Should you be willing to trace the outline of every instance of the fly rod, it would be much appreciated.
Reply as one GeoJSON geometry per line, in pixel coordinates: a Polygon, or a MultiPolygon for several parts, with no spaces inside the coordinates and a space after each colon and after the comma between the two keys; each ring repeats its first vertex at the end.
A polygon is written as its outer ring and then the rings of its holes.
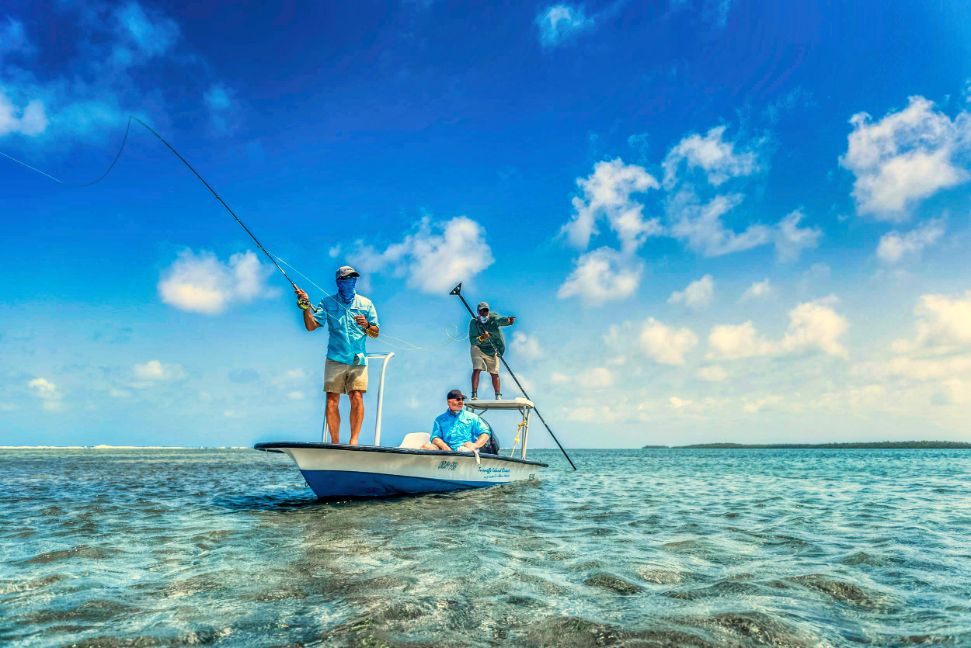
{"type": "MultiPolygon", "coordinates": [[[[534,405],[533,409],[571,466],[573,470],[577,470],[576,466],[556,437],[538,409],[534,405]]],[[[490,339],[490,344],[505,368],[513,379],[520,390],[528,400],[532,400],[529,396],[508,364],[502,354],[498,354],[498,350],[490,339]]],[[[454,296],[458,296],[469,313],[474,319],[476,315],[464,297],[461,292],[462,286],[460,282],[449,294],[454,296]]]]}
{"type": "MultiPolygon", "coordinates": [[[[128,141],[132,122],[136,122],[152,134],[180,160],[196,177],[235,220],[254,242],[257,246],[291,285],[297,291],[297,286],[273,255],[271,255],[250,230],[224,200],[196,169],[166,140],[153,128],[141,119],[133,115],[129,119],[118,151],[105,172],[93,181],[78,184],[66,182],[5,153],[0,151],[1,156],[44,176],[53,181],[66,186],[79,187],[86,187],[99,183],[112,171],[120,158],[128,141]]],[[[300,299],[300,303],[316,312],[316,308],[311,305],[309,300],[300,299]]]]}
{"type": "MultiPolygon", "coordinates": [[[[250,230],[223,199],[193,166],[167,141],[154,129],[137,117],[130,117],[150,132],[178,158],[198,179],[227,211],[250,237],[258,247],[296,291],[299,288],[277,261],[275,257],[269,253],[250,230]]],[[[316,313],[316,310],[307,300],[306,305],[316,313]]]]}

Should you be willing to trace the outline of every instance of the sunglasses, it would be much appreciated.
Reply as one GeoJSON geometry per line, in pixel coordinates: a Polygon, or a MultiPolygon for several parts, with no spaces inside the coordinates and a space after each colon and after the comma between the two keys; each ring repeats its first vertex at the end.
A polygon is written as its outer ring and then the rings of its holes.
{"type": "Polygon", "coordinates": [[[447,400],[463,401],[466,399],[464,398],[451,398],[447,400]]]}

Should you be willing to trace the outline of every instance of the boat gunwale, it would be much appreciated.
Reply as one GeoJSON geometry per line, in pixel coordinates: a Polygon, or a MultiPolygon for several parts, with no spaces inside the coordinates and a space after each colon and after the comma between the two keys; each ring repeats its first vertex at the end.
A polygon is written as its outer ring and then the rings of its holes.
{"type": "MultiPolygon", "coordinates": [[[[474,459],[473,453],[438,450],[427,450],[379,446],[372,446],[337,444],[314,442],[262,442],[253,445],[256,450],[271,452],[280,452],[276,449],[323,449],[340,450],[356,452],[372,452],[411,455],[457,457],[474,459]]],[[[482,458],[542,467],[549,467],[545,463],[517,458],[485,453],[479,453],[482,458]]]]}

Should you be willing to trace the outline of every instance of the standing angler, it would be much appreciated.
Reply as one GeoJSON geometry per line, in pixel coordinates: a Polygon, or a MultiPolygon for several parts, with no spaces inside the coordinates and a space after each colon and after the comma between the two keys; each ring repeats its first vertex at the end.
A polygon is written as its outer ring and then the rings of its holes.
{"type": "Polygon", "coordinates": [[[496,400],[501,399],[501,393],[499,373],[499,359],[505,352],[505,343],[500,327],[511,326],[515,321],[515,317],[503,317],[490,311],[489,304],[483,301],[478,304],[477,309],[478,315],[471,320],[469,326],[469,338],[471,345],[470,349],[473,369],[471,379],[472,399],[476,401],[480,374],[482,370],[486,370],[491,376],[496,400]]]}
{"type": "Polygon", "coordinates": [[[338,406],[341,393],[347,394],[351,403],[349,445],[357,445],[364,416],[363,394],[367,391],[368,380],[365,342],[368,337],[377,338],[379,334],[378,314],[371,300],[356,293],[355,287],[360,274],[350,266],[341,266],[336,273],[337,295],[327,297],[321,300],[316,313],[311,309],[307,293],[299,288],[295,288],[306,329],[311,333],[326,323],[329,330],[329,336],[324,376],[324,390],[326,394],[326,420],[332,443],[340,444],[340,416],[338,406]]]}

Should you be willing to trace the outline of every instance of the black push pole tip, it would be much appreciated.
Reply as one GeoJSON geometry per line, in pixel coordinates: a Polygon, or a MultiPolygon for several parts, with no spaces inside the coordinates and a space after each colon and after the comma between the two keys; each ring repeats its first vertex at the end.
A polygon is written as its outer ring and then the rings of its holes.
{"type": "Polygon", "coordinates": [[[456,296],[461,295],[462,284],[461,282],[451,290],[449,294],[453,296],[456,296]]]}

